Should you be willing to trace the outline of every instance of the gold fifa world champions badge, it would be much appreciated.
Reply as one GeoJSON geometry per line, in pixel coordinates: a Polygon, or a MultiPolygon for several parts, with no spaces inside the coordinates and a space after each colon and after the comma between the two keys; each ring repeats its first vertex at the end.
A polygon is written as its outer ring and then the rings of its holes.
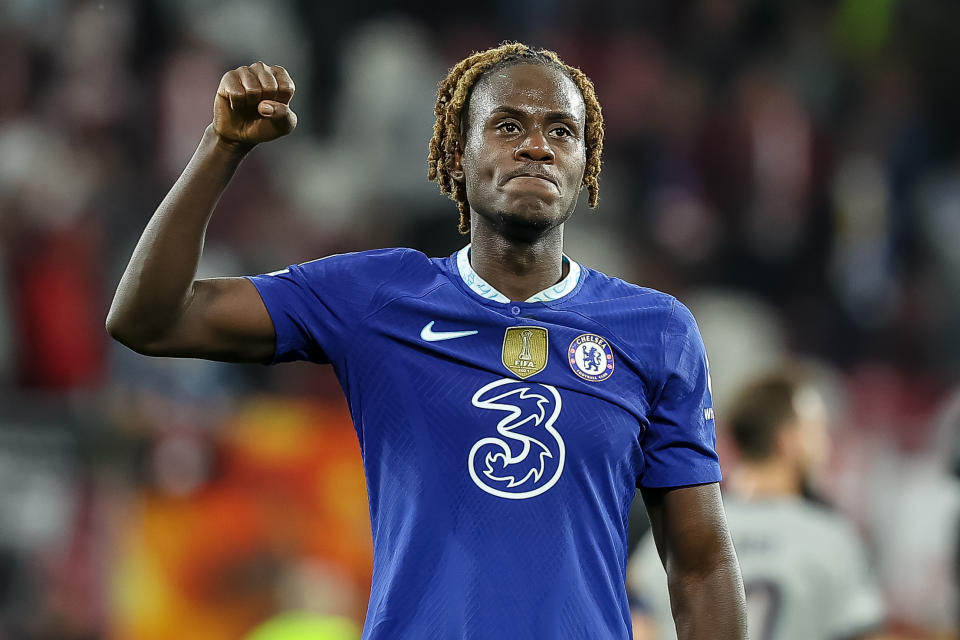
{"type": "Polygon", "coordinates": [[[522,379],[535,374],[543,370],[547,364],[548,352],[548,333],[546,328],[533,326],[508,327],[505,334],[502,353],[502,362],[507,369],[522,379]]]}

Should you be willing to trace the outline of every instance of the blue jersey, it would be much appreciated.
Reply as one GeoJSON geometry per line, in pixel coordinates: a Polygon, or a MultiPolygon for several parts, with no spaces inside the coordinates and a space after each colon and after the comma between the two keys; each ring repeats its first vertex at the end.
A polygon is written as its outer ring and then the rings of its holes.
{"type": "Polygon", "coordinates": [[[344,390],[360,444],[367,484],[374,549],[373,577],[363,639],[483,639],[630,638],[631,632],[625,581],[627,517],[637,487],[672,487],[720,481],[705,349],[691,313],[673,297],[610,277],[565,258],[570,272],[560,283],[523,302],[510,302],[469,268],[468,247],[448,258],[431,258],[410,249],[391,249],[333,256],[253,278],[277,330],[275,361],[305,360],[332,364],[344,390]]]}

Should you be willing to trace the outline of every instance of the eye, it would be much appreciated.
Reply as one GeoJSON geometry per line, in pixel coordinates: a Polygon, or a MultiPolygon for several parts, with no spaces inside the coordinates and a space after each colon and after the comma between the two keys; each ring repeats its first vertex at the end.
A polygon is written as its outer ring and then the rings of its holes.
{"type": "Polygon", "coordinates": [[[562,126],[558,126],[551,131],[555,136],[560,137],[570,137],[574,134],[567,128],[562,126]]]}
{"type": "Polygon", "coordinates": [[[497,125],[497,130],[509,134],[518,133],[520,130],[517,124],[513,122],[504,122],[497,125]]]}

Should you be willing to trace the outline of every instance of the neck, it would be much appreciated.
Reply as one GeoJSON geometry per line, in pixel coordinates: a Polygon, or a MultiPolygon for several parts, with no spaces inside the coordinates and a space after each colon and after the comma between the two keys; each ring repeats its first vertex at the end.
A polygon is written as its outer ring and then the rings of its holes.
{"type": "Polygon", "coordinates": [[[729,491],[744,500],[781,497],[800,496],[803,488],[801,479],[793,466],[780,460],[752,462],[742,462],[732,474],[727,485],[729,491]]]}
{"type": "Polygon", "coordinates": [[[498,233],[478,220],[480,216],[475,214],[471,218],[471,245],[470,260],[471,266],[484,280],[511,300],[522,301],[561,281],[569,268],[562,260],[563,242],[563,225],[558,226],[531,240],[515,240],[498,233]]]}

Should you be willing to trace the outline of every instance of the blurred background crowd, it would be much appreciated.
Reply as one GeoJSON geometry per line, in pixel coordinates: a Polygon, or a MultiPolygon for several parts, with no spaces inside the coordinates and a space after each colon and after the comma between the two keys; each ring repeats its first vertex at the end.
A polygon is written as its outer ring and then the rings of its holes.
{"type": "Polygon", "coordinates": [[[960,4],[949,0],[834,0],[546,1],[321,3],[308,0],[4,0],[0,13],[0,639],[234,639],[281,612],[299,611],[363,620],[371,565],[370,535],[358,445],[335,380],[328,368],[295,364],[271,368],[142,358],[109,341],[102,325],[116,284],[144,224],[188,159],[211,117],[214,91],[224,70],[259,60],[287,67],[296,82],[299,127],[291,137],[258,149],[246,159],[210,225],[200,276],[261,273],[335,252],[406,245],[447,256],[467,241],[456,233],[456,207],[425,179],[436,84],[457,59],[511,38],[551,48],[594,80],[607,122],[599,209],[581,208],[567,228],[567,253],[585,264],[680,297],[696,313],[710,356],[722,448],[724,404],[749,377],[787,359],[814,363],[831,412],[834,453],[817,489],[853,520],[868,544],[891,626],[904,637],[956,637],[960,404],[960,4]]]}

